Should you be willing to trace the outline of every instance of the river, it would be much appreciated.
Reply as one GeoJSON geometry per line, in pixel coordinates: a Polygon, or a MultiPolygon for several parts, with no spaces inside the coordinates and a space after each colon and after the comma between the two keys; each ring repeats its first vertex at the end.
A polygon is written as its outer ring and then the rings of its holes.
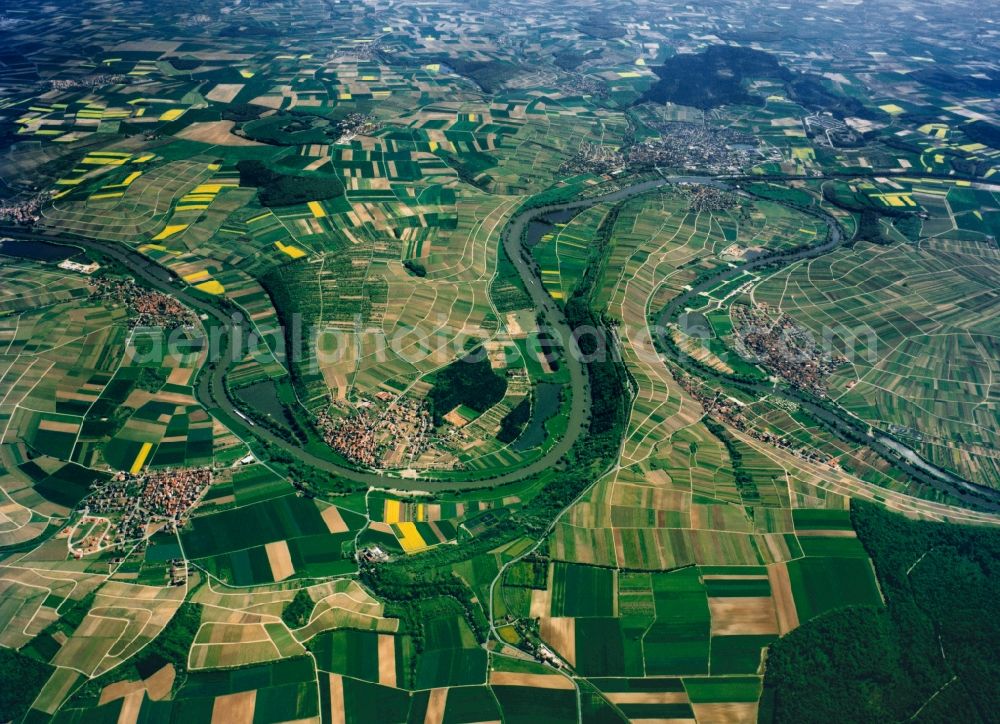
{"type": "MultiPolygon", "coordinates": [[[[253,447],[255,439],[279,447],[301,463],[363,485],[434,492],[459,489],[488,488],[521,481],[552,467],[574,444],[584,429],[591,408],[585,368],[575,352],[575,343],[562,310],[545,291],[530,253],[521,244],[529,224],[543,217],[581,210],[600,203],[620,201],[669,184],[693,183],[732,188],[728,181],[704,176],[666,176],[644,180],[603,195],[526,209],[511,218],[501,234],[501,243],[516,268],[538,314],[564,348],[563,360],[569,369],[571,402],[565,434],[542,458],[489,479],[452,477],[448,479],[405,478],[397,471],[360,470],[314,454],[260,426],[250,426],[244,421],[224,382],[228,366],[210,362],[199,374],[194,389],[199,402],[253,447]]],[[[90,248],[120,263],[148,285],[174,297],[201,314],[207,315],[229,333],[223,335],[219,359],[232,360],[231,339],[248,339],[252,328],[244,315],[234,316],[222,299],[193,294],[170,271],[125,245],[83,238],[62,238],[10,227],[0,232],[17,239],[90,248]]],[[[964,500],[992,510],[1000,510],[1000,492],[973,484],[924,460],[914,451],[880,431],[872,430],[867,445],[920,481],[964,500]]],[[[659,316],[661,323],[674,317],[694,295],[746,271],[777,263],[782,266],[832,251],[845,240],[837,222],[822,210],[807,212],[824,220],[830,230],[827,240],[819,245],[758,258],[734,268],[724,269],[672,300],[659,316]]],[[[846,429],[855,430],[857,422],[814,403],[793,391],[780,388],[740,384],[742,388],[765,394],[780,394],[795,401],[846,437],[846,429]]],[[[672,357],[673,361],[690,372],[693,368],[690,359],[672,357]]],[[[720,373],[716,373],[721,382],[732,382],[720,373]]],[[[706,374],[700,367],[695,374],[706,374]]]]}

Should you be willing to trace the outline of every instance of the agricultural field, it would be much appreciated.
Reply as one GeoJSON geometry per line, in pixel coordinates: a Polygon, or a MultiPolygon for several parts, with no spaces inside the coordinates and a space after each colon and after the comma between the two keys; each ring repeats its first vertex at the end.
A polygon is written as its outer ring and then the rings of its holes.
{"type": "Polygon", "coordinates": [[[992,303],[992,273],[1000,262],[994,250],[973,242],[950,238],[947,234],[923,239],[915,249],[861,244],[825,259],[796,266],[753,287],[752,299],[788,313],[816,336],[826,333],[848,362],[830,378],[831,398],[854,414],[913,443],[927,458],[982,484],[997,486],[998,407],[989,382],[997,366],[993,345],[996,316],[992,303]]]}
{"type": "Polygon", "coordinates": [[[213,500],[219,511],[211,510],[191,518],[190,527],[181,533],[180,542],[185,558],[221,581],[239,586],[277,582],[296,576],[321,577],[350,572],[354,568],[349,549],[363,520],[358,514],[324,503],[296,496],[285,481],[268,476],[267,470],[249,474],[244,468],[233,480],[233,504],[224,504],[222,496],[213,500]]]}
{"type": "Polygon", "coordinates": [[[568,4],[286,0],[165,4],[99,0],[4,7],[0,15],[0,722],[352,723],[789,722],[838,719],[988,721],[996,706],[995,528],[1000,521],[1000,414],[996,279],[1000,273],[1000,65],[990,15],[973,2],[819,5],[808,12],[752,0],[681,8],[591,0],[568,4]]]}

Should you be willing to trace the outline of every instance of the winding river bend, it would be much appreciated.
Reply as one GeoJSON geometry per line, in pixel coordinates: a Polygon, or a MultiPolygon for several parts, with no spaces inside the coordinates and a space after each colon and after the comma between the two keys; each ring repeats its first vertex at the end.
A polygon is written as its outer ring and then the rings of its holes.
{"type": "MultiPolygon", "coordinates": [[[[301,463],[362,485],[434,492],[459,489],[488,488],[521,481],[552,467],[575,443],[585,427],[591,404],[585,369],[575,351],[575,344],[563,311],[546,292],[528,254],[522,254],[522,239],[531,223],[549,215],[581,210],[603,202],[618,202],[669,184],[694,183],[730,188],[728,181],[706,176],[665,176],[637,182],[607,194],[523,210],[511,218],[500,238],[539,316],[563,345],[562,360],[570,372],[571,404],[565,435],[539,459],[491,478],[443,479],[402,477],[398,472],[363,470],[314,454],[258,425],[251,427],[244,420],[224,381],[229,365],[211,361],[199,372],[194,391],[200,403],[253,447],[255,440],[276,446],[301,463]]],[[[91,249],[123,265],[147,286],[173,296],[224,329],[218,359],[232,360],[232,339],[248,339],[253,331],[249,320],[211,296],[194,294],[169,271],[131,248],[115,243],[75,237],[61,237],[15,227],[0,229],[0,234],[18,239],[57,243],[91,249]]],[[[919,481],[954,496],[972,506],[1000,512],[1000,492],[971,483],[921,458],[916,452],[878,430],[870,429],[864,443],[919,481]]],[[[700,292],[748,271],[773,264],[784,265],[830,252],[845,241],[837,221],[823,211],[807,211],[823,220],[830,230],[826,240],[818,245],[757,258],[737,267],[723,269],[672,300],[657,318],[661,324],[674,318],[700,292]]],[[[823,407],[793,389],[760,383],[734,381],[726,375],[702,368],[684,355],[668,351],[662,353],[679,366],[697,375],[713,375],[720,381],[757,394],[781,395],[795,402],[846,440],[857,441],[857,422],[844,413],[823,407]]]]}

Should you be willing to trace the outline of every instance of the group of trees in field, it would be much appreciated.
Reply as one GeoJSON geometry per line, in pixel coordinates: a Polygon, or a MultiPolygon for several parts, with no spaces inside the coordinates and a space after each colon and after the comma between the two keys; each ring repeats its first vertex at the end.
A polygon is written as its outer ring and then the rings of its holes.
{"type": "Polygon", "coordinates": [[[427,400],[435,425],[442,425],[445,415],[460,405],[464,405],[479,413],[484,412],[502,400],[506,393],[507,379],[494,371],[486,354],[481,348],[477,348],[433,375],[433,387],[428,395],[427,400]]]}
{"type": "Polygon", "coordinates": [[[329,200],[343,195],[346,191],[340,180],[332,175],[302,175],[277,172],[261,161],[250,159],[243,159],[237,164],[241,186],[258,188],[258,200],[264,207],[277,207],[301,204],[311,201],[329,200]]]}
{"type": "Polygon", "coordinates": [[[306,588],[300,588],[296,593],[295,597],[282,610],[281,617],[285,624],[290,628],[300,628],[304,626],[308,623],[315,605],[306,588]]]}
{"type": "Polygon", "coordinates": [[[501,421],[501,427],[496,437],[501,443],[508,444],[514,442],[520,435],[531,416],[531,400],[527,397],[518,403],[501,421]]]}

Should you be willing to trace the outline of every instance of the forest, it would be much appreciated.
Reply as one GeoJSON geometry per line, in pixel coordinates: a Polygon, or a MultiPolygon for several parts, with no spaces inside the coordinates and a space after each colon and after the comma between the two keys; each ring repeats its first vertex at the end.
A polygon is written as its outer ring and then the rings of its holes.
{"type": "Polygon", "coordinates": [[[790,78],[790,73],[785,69],[768,53],[751,49],[726,46],[712,46],[699,54],[677,54],[653,70],[661,79],[639,99],[638,103],[652,101],[662,103],[670,102],[705,109],[730,104],[760,105],[761,99],[748,91],[747,84],[750,79],[764,77],[786,80],[790,78]]]}
{"type": "Polygon", "coordinates": [[[780,723],[904,721],[912,718],[919,721],[994,722],[1000,707],[1000,660],[995,647],[1000,637],[1000,532],[991,529],[910,520],[871,503],[852,501],[852,524],[874,563],[886,608],[855,607],[833,611],[812,620],[770,646],[759,721],[780,723]]]}
{"type": "Polygon", "coordinates": [[[10,721],[20,718],[29,708],[38,692],[52,673],[53,666],[40,662],[9,649],[0,647],[0,679],[3,683],[0,687],[0,721],[10,721]]]}

